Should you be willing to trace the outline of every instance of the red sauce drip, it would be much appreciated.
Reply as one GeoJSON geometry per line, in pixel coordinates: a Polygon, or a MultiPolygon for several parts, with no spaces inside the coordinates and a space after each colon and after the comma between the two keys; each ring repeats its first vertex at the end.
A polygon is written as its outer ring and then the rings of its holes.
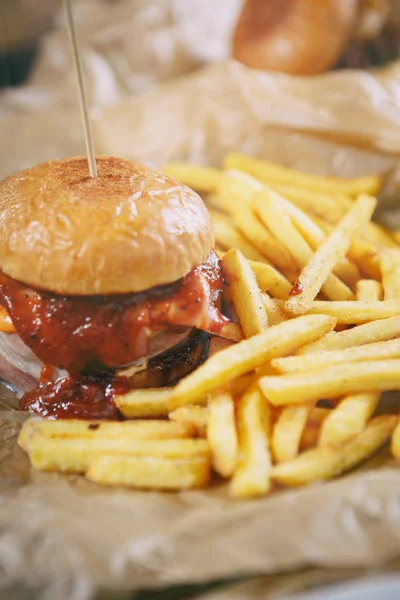
{"type": "Polygon", "coordinates": [[[22,397],[20,404],[21,410],[33,412],[51,419],[62,418],[96,419],[117,420],[122,417],[113,401],[114,394],[122,394],[128,391],[128,382],[126,378],[106,377],[98,378],[86,376],[69,377],[53,380],[54,370],[50,367],[44,367],[40,380],[36,388],[22,397]]]}
{"type": "Polygon", "coordinates": [[[302,283],[298,280],[299,281],[296,281],[289,294],[289,296],[295,296],[299,295],[303,292],[304,288],[302,283]]]}
{"type": "Polygon", "coordinates": [[[76,375],[90,362],[99,362],[109,367],[122,367],[147,354],[149,349],[149,341],[153,331],[173,327],[192,327],[218,333],[227,320],[219,311],[220,295],[224,287],[221,268],[217,257],[213,251],[206,262],[175,283],[155,288],[143,293],[108,296],[76,297],[59,295],[31,288],[0,273],[0,301],[9,312],[17,333],[22,339],[43,362],[68,371],[71,375],[76,375]]]}

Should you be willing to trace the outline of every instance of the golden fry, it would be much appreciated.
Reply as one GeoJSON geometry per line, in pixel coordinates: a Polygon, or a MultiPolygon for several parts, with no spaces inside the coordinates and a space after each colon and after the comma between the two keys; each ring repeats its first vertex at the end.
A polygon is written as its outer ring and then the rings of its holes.
{"type": "Polygon", "coordinates": [[[289,319],[287,317],[283,311],[280,306],[277,305],[271,297],[267,293],[263,293],[262,297],[267,314],[268,318],[268,321],[271,326],[277,325],[289,319]]]}
{"type": "Polygon", "coordinates": [[[234,473],[238,457],[238,443],[235,419],[235,407],[232,397],[227,393],[222,393],[214,396],[210,399],[207,426],[207,438],[210,446],[212,463],[215,471],[224,477],[229,477],[234,473]]]}
{"type": "Polygon", "coordinates": [[[304,268],[301,273],[298,280],[301,287],[300,293],[290,297],[286,304],[286,309],[291,313],[296,315],[305,313],[309,308],[338,261],[344,257],[350,245],[351,239],[354,232],[370,220],[376,205],[376,199],[368,196],[362,196],[357,199],[352,207],[325,242],[318,249],[304,268]]]}
{"type": "Polygon", "coordinates": [[[375,301],[381,301],[383,298],[383,291],[381,283],[372,279],[363,279],[357,282],[356,292],[356,296],[357,300],[362,301],[374,302],[375,301]]]}
{"type": "Polygon", "coordinates": [[[195,433],[195,428],[188,423],[172,423],[164,420],[141,420],[117,422],[75,420],[57,420],[29,419],[23,425],[19,435],[18,442],[22,448],[27,449],[32,438],[38,436],[49,438],[112,439],[139,440],[187,438],[192,437],[195,433]]]}
{"type": "Polygon", "coordinates": [[[266,183],[275,182],[293,185],[297,187],[324,193],[332,194],[332,193],[356,196],[363,193],[376,195],[380,191],[381,179],[377,176],[369,176],[347,179],[307,174],[278,164],[257,159],[237,153],[229,153],[225,158],[223,162],[224,168],[241,170],[266,183]]]}
{"type": "Polygon", "coordinates": [[[334,399],[349,394],[374,391],[380,392],[400,389],[400,359],[389,359],[384,361],[368,361],[356,363],[334,365],[301,373],[264,377],[259,380],[259,386],[265,397],[275,406],[307,403],[316,401],[320,399],[334,399]]]}
{"type": "Polygon", "coordinates": [[[210,452],[207,440],[193,439],[140,440],[122,438],[49,438],[38,435],[30,439],[27,448],[31,463],[35,469],[45,471],[56,471],[68,473],[84,473],[94,459],[102,455],[121,455],[141,457],[143,459],[150,457],[160,457],[174,459],[181,459],[190,456],[199,456],[208,458],[210,452]]]}
{"type": "Polygon", "coordinates": [[[262,263],[265,259],[264,255],[233,226],[225,218],[219,217],[212,213],[212,220],[217,243],[226,250],[233,248],[240,250],[244,256],[248,259],[259,261],[262,263]]]}
{"type": "Polygon", "coordinates": [[[271,427],[271,415],[269,406],[257,389],[251,389],[238,401],[237,412],[237,422],[239,446],[239,458],[236,470],[230,484],[230,496],[237,498],[247,498],[259,496],[268,492],[270,488],[269,476],[271,468],[271,459],[269,449],[269,438],[271,427]]]}
{"type": "Polygon", "coordinates": [[[308,419],[301,438],[299,448],[300,452],[307,450],[314,447],[318,444],[320,429],[325,419],[329,416],[331,409],[324,408],[318,407],[314,407],[311,412],[308,419]]]}
{"type": "Polygon", "coordinates": [[[378,403],[380,397],[379,393],[369,392],[371,393],[355,394],[344,397],[335,408],[331,411],[322,424],[319,439],[319,445],[324,446],[328,445],[333,446],[342,445],[358,435],[364,430],[378,403]]]}
{"type": "Polygon", "coordinates": [[[205,487],[210,483],[211,466],[210,461],[207,457],[196,456],[176,459],[170,459],[159,457],[148,457],[144,459],[125,455],[101,455],[92,461],[85,476],[92,481],[107,485],[131,488],[162,490],[181,490],[205,487]]]}
{"type": "Polygon", "coordinates": [[[220,352],[209,359],[196,370],[185,378],[175,387],[172,395],[169,400],[169,409],[173,410],[182,405],[203,402],[207,394],[236,378],[248,373],[273,358],[289,354],[305,344],[321,337],[335,326],[335,320],[328,317],[316,316],[311,317],[307,316],[282,323],[220,352]]]}
{"type": "Polygon", "coordinates": [[[309,416],[313,408],[312,404],[284,407],[277,420],[274,426],[272,438],[272,448],[275,461],[279,463],[294,459],[298,455],[301,438],[309,416]]]}
{"type": "Polygon", "coordinates": [[[396,316],[400,314],[400,307],[399,302],[393,301],[378,301],[374,302],[356,301],[340,302],[318,301],[314,301],[306,314],[321,314],[328,315],[336,319],[338,324],[344,324],[351,325],[363,323],[370,321],[385,319],[396,316]]]}
{"type": "Polygon", "coordinates": [[[260,289],[257,283],[256,278],[249,264],[243,256],[238,250],[231,249],[223,256],[222,263],[223,270],[229,283],[230,293],[244,334],[246,338],[259,334],[266,330],[268,326],[267,314],[263,303],[260,289]]]}
{"type": "Polygon", "coordinates": [[[286,300],[293,285],[286,279],[286,277],[270,265],[254,261],[249,261],[251,267],[256,277],[259,286],[261,290],[269,292],[273,296],[280,299],[286,300]]]}
{"type": "Polygon", "coordinates": [[[182,162],[172,162],[164,166],[163,171],[165,174],[179,180],[186,185],[199,192],[207,193],[216,191],[219,185],[222,174],[221,170],[210,167],[198,166],[182,162]]]}
{"type": "Polygon", "coordinates": [[[170,420],[178,424],[186,425],[194,427],[197,437],[206,437],[208,416],[208,408],[204,407],[187,405],[179,408],[169,414],[170,420]]]}
{"type": "Polygon", "coordinates": [[[171,388],[158,388],[156,389],[147,389],[133,390],[123,395],[115,395],[114,400],[117,407],[126,418],[160,417],[167,416],[169,412],[168,405],[168,401],[171,395],[171,388]]]}
{"type": "Polygon", "coordinates": [[[400,357],[400,339],[396,339],[359,346],[354,346],[349,348],[337,350],[327,350],[295,356],[291,356],[272,360],[271,364],[278,372],[285,373],[294,373],[311,370],[322,367],[343,363],[352,363],[370,360],[381,360],[400,357]]]}
{"type": "Polygon", "coordinates": [[[294,486],[307,484],[313,481],[331,479],[351,469],[368,458],[386,443],[396,425],[397,417],[385,415],[372,420],[364,431],[353,440],[340,448],[325,446],[312,449],[301,454],[293,460],[276,466],[272,470],[271,476],[279,485],[294,486]]]}
{"type": "Polygon", "coordinates": [[[326,350],[338,350],[392,339],[400,336],[400,315],[383,319],[369,322],[339,333],[330,333],[325,336],[316,342],[307,345],[300,349],[297,354],[302,354],[315,353],[326,350]]]}
{"type": "Polygon", "coordinates": [[[399,300],[400,296],[400,249],[391,249],[385,248],[381,253],[381,263],[382,282],[384,293],[384,300],[399,300]]]}

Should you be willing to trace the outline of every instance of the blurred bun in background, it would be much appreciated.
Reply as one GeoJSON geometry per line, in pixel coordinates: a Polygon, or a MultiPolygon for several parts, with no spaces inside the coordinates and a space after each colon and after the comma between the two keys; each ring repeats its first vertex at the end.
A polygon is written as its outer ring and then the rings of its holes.
{"type": "Polygon", "coordinates": [[[271,71],[277,71],[295,75],[314,75],[336,67],[365,67],[379,65],[397,57],[400,40],[397,26],[389,26],[390,7],[388,0],[280,0],[246,0],[236,26],[233,37],[233,57],[249,67],[271,71]]]}

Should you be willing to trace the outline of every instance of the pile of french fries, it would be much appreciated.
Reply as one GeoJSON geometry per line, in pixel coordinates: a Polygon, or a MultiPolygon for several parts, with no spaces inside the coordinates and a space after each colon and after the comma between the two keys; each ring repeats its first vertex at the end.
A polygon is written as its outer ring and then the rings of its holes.
{"type": "Polygon", "coordinates": [[[238,154],[229,154],[221,170],[178,163],[168,165],[164,170],[201,193],[209,207],[216,232],[217,248],[239,323],[221,337],[212,338],[209,359],[172,388],[133,391],[114,399],[126,422],[48,421],[32,418],[23,425],[18,442],[28,453],[34,469],[83,474],[89,479],[102,484],[147,489],[177,490],[204,487],[222,479],[229,480],[229,494],[236,499],[262,496],[281,486],[296,486],[336,477],[364,461],[390,440],[393,454],[400,459],[400,427],[396,413],[375,415],[382,392],[400,390],[400,246],[395,236],[372,221],[381,183],[379,177],[344,179],[313,176],[238,154]]]}

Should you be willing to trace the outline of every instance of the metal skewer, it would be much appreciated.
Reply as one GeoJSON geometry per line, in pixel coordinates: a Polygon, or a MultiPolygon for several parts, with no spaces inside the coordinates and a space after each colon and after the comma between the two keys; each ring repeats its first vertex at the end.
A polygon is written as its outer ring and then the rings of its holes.
{"type": "Polygon", "coordinates": [[[82,117],[84,128],[86,148],[88,158],[90,177],[97,177],[97,168],[93,141],[88,111],[85,87],[81,63],[78,43],[76,35],[75,27],[72,10],[71,0],[63,0],[68,29],[72,50],[77,79],[82,117]]]}

